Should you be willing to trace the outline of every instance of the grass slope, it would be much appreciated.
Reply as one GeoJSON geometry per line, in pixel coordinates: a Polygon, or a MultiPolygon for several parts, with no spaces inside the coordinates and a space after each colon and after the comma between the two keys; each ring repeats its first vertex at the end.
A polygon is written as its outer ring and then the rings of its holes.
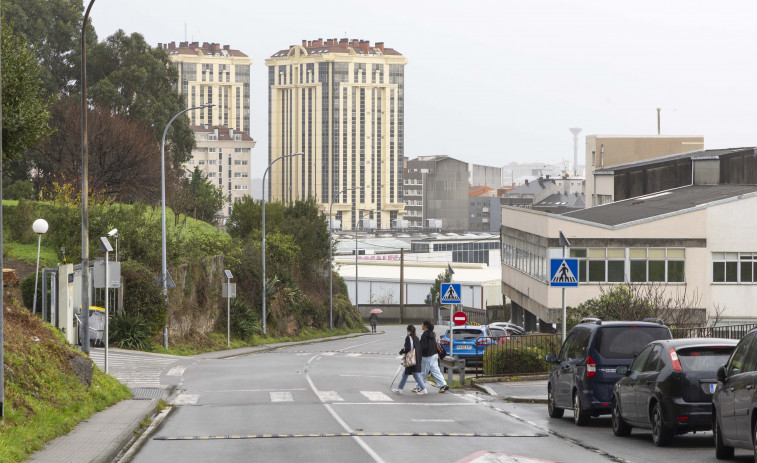
{"type": "Polygon", "coordinates": [[[18,288],[6,289],[5,298],[4,336],[5,356],[5,419],[0,428],[0,462],[19,462],[26,459],[27,455],[41,448],[47,442],[70,431],[81,421],[131,395],[127,387],[95,367],[91,386],[87,387],[74,375],[69,364],[69,359],[82,353],[70,347],[59,332],[30,313],[18,303],[18,288]]]}

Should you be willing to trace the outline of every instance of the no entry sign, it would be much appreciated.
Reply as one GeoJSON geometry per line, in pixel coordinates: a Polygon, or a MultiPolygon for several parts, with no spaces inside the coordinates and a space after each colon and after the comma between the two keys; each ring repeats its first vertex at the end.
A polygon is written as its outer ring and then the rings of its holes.
{"type": "Polygon", "coordinates": [[[455,325],[465,325],[467,321],[467,316],[464,312],[460,311],[454,313],[453,317],[453,321],[455,325]]]}

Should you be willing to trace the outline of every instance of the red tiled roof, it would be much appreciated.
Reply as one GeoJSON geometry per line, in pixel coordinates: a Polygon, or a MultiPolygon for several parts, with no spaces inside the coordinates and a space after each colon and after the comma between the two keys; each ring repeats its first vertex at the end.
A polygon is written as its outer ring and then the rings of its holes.
{"type": "Polygon", "coordinates": [[[246,54],[238,50],[231,49],[229,45],[224,45],[222,46],[217,43],[213,43],[203,42],[201,46],[199,42],[179,42],[178,46],[175,42],[168,43],[159,43],[157,48],[161,48],[164,50],[170,55],[176,54],[185,55],[197,55],[199,50],[205,55],[211,56],[217,53],[231,57],[248,57],[246,54]]]}
{"type": "MultiPolygon", "coordinates": [[[[219,140],[230,139],[229,132],[231,128],[224,126],[196,125],[191,125],[190,127],[193,132],[198,133],[214,133],[216,129],[218,130],[219,140]]],[[[254,141],[254,139],[248,134],[246,132],[234,130],[233,133],[235,135],[241,135],[241,141],[254,141]]]]}
{"type": "MultiPolygon", "coordinates": [[[[311,41],[303,40],[301,46],[307,50],[309,55],[332,53],[347,53],[350,48],[354,50],[359,55],[377,56],[375,49],[379,50],[378,56],[383,55],[403,56],[400,52],[390,48],[385,48],[383,42],[377,42],[371,46],[370,41],[354,39],[349,40],[345,38],[341,39],[330,39],[324,40],[319,38],[311,41]]],[[[292,44],[289,48],[280,50],[270,57],[285,57],[292,47],[298,46],[292,44]]]]}

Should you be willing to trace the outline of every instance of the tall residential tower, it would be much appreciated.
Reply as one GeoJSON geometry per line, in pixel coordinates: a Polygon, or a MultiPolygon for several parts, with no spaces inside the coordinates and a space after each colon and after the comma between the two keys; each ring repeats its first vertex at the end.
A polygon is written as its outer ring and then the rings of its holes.
{"type": "Polygon", "coordinates": [[[287,201],[315,198],[327,216],[332,202],[334,219],[340,220],[343,228],[355,228],[359,217],[375,219],[378,228],[391,228],[391,221],[404,215],[403,189],[404,119],[404,67],[408,59],[379,41],[372,46],[369,41],[341,39],[316,39],[279,51],[266,61],[269,79],[269,163],[283,155],[301,152],[305,155],[282,160],[272,165],[267,186],[271,200],[287,201]]]}

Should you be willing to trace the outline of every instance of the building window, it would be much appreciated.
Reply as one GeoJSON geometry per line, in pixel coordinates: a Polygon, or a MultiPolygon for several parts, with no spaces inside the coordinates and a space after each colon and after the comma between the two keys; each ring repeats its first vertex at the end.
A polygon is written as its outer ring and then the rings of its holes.
{"type": "Polygon", "coordinates": [[[209,160],[207,161],[208,165],[215,165],[217,164],[217,160],[209,160]]]}
{"type": "Polygon", "coordinates": [[[209,178],[214,178],[218,175],[214,172],[210,172],[207,174],[209,178]]]}
{"type": "Polygon", "coordinates": [[[198,164],[201,165],[205,165],[205,160],[198,160],[198,164]]]}
{"type": "Polygon", "coordinates": [[[685,283],[685,250],[676,248],[629,248],[626,260],[626,248],[571,248],[570,257],[578,259],[578,282],[603,283],[612,283],[628,281],[638,283],[685,283]],[[629,277],[626,276],[626,264],[628,260],[629,277]]]}
{"type": "Polygon", "coordinates": [[[712,255],[713,283],[757,283],[757,253],[745,252],[714,252],[712,255]]]}

